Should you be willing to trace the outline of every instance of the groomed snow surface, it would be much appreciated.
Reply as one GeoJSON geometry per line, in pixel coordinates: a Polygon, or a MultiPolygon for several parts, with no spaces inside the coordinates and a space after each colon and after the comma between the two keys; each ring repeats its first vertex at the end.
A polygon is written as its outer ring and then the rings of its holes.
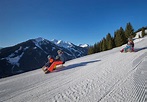
{"type": "Polygon", "coordinates": [[[112,50],[99,53],[72,60],[65,63],[65,67],[59,70],[59,69],[53,72],[45,75],[41,69],[21,74],[6,78],[0,79],[0,102],[147,102],[147,36],[141,40],[135,42],[135,48],[136,52],[120,53],[120,51],[124,46],[113,49],[112,50]]]}

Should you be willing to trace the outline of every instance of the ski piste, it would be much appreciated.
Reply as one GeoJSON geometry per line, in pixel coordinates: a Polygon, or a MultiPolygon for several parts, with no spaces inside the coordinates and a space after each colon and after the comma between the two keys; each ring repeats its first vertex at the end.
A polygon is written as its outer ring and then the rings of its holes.
{"type": "Polygon", "coordinates": [[[41,68],[36,70],[17,75],[11,77],[0,79],[0,98],[1,102],[66,102],[64,101],[71,102],[128,102],[146,102],[147,100],[146,94],[147,66],[147,37],[141,39],[136,39],[140,41],[135,43],[135,48],[137,52],[133,53],[125,53],[123,54],[118,51],[126,45],[110,50],[82,57],[72,60],[68,61],[64,64],[65,68],[59,70],[59,71],[47,74],[42,71],[41,68]]]}

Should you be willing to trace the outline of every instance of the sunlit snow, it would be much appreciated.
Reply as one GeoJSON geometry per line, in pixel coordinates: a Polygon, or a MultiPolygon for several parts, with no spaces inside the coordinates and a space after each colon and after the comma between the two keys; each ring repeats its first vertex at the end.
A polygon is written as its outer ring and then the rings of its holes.
{"type": "Polygon", "coordinates": [[[106,51],[86,56],[72,60],[68,61],[64,64],[65,68],[55,70],[54,72],[48,74],[44,74],[40,67],[40,69],[33,71],[6,78],[0,79],[0,100],[3,102],[146,102],[146,89],[147,67],[147,37],[140,39],[140,40],[136,39],[135,44],[135,52],[121,53],[120,54],[120,50],[125,46],[118,47],[111,50],[106,51]]]}

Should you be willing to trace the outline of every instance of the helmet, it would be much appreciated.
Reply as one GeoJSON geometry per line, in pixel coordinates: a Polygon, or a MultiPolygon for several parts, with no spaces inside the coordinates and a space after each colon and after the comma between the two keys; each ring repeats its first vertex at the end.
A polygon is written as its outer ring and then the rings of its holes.
{"type": "Polygon", "coordinates": [[[47,58],[51,58],[51,55],[48,55],[47,58]]]}
{"type": "Polygon", "coordinates": [[[128,38],[128,41],[132,41],[132,38],[128,38]]]}
{"type": "Polygon", "coordinates": [[[61,53],[63,51],[59,50],[58,49],[57,53],[61,53]]]}

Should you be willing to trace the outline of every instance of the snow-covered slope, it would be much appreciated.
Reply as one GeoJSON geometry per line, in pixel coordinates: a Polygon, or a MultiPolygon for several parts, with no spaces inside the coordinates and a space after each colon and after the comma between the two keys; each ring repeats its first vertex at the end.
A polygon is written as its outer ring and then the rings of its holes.
{"type": "Polygon", "coordinates": [[[122,53],[118,52],[124,47],[119,47],[111,50],[79,58],[69,61],[65,63],[64,68],[48,74],[44,74],[41,69],[29,72],[14,76],[6,78],[0,79],[0,101],[3,102],[143,102],[147,101],[146,91],[147,87],[146,85],[147,71],[147,37],[139,41],[135,42],[135,48],[136,52],[128,53],[122,53]]]}

